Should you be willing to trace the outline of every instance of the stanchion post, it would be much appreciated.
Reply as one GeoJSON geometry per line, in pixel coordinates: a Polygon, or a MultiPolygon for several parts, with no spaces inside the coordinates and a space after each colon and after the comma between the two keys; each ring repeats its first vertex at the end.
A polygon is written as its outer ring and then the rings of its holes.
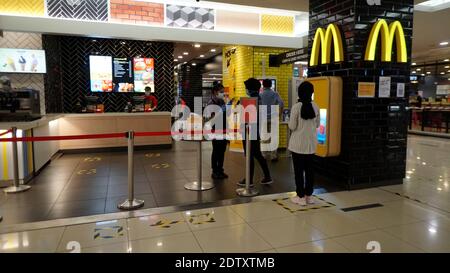
{"type": "Polygon", "coordinates": [[[134,198],[134,138],[135,136],[134,131],[129,131],[128,133],[127,131],[128,147],[128,199],[126,200],[122,203],[118,205],[118,208],[122,210],[132,210],[140,208],[144,206],[144,200],[139,200],[134,198]]]}
{"type": "MultiPolygon", "coordinates": [[[[12,143],[11,141],[12,146],[13,164],[13,175],[14,175],[13,179],[14,185],[5,189],[4,190],[5,193],[17,193],[24,192],[30,189],[31,187],[32,186],[25,185],[21,185],[19,179],[19,169],[18,150],[17,141],[13,141],[12,143]]],[[[17,129],[18,128],[14,127],[11,129],[12,137],[13,139],[17,138],[17,129]]]]}
{"type": "Polygon", "coordinates": [[[212,183],[207,181],[203,181],[202,170],[202,140],[199,140],[198,143],[197,167],[197,181],[187,183],[184,187],[188,190],[195,191],[204,191],[209,190],[214,188],[216,186],[212,183]]]}
{"type": "Polygon", "coordinates": [[[252,188],[250,183],[251,177],[250,171],[251,153],[250,131],[250,127],[249,124],[245,124],[245,134],[246,156],[246,163],[245,182],[246,180],[245,188],[240,188],[236,190],[236,193],[240,196],[246,197],[250,197],[257,196],[259,193],[256,189],[252,188]]]}

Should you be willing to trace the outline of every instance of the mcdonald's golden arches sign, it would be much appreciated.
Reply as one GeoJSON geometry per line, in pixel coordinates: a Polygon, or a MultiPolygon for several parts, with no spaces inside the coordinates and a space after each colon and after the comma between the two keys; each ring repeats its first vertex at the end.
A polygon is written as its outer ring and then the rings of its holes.
{"type": "MultiPolygon", "coordinates": [[[[364,59],[367,61],[376,61],[377,43],[381,34],[381,61],[386,62],[392,62],[392,53],[395,37],[397,53],[397,62],[402,63],[406,63],[408,54],[403,27],[399,21],[392,22],[389,26],[386,21],[383,18],[373,25],[367,45],[364,59]]],[[[310,66],[315,66],[319,65],[319,54],[321,58],[320,62],[322,65],[331,63],[331,51],[333,45],[334,53],[334,62],[336,63],[344,61],[344,53],[342,37],[338,26],[334,24],[330,24],[325,31],[322,27],[317,29],[314,38],[311,53],[310,62],[310,66]]]]}

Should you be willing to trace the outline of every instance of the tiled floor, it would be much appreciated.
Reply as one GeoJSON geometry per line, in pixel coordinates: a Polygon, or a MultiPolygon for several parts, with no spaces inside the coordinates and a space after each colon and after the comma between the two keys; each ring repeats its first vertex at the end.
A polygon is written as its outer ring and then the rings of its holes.
{"type": "MultiPolygon", "coordinates": [[[[118,212],[117,205],[125,200],[128,194],[127,175],[127,156],[125,152],[117,153],[78,154],[66,154],[54,161],[40,173],[38,177],[31,183],[32,189],[27,192],[14,195],[7,195],[0,192],[0,215],[4,215],[4,220],[0,223],[0,227],[13,224],[81,216],[118,212]]],[[[191,143],[182,142],[176,144],[172,150],[152,151],[137,151],[135,157],[135,189],[136,197],[145,201],[145,208],[160,207],[198,203],[203,203],[236,198],[236,182],[243,178],[244,170],[244,161],[243,154],[239,153],[227,152],[225,168],[230,178],[223,181],[214,181],[217,187],[212,190],[200,193],[189,191],[184,188],[185,184],[196,179],[196,146],[191,143]]],[[[287,192],[296,189],[293,182],[293,169],[289,158],[281,157],[279,162],[269,164],[276,183],[269,186],[260,187],[261,194],[269,194],[287,192]]],[[[210,161],[211,147],[205,144],[203,154],[203,179],[211,181],[210,161]]],[[[336,186],[323,183],[319,180],[316,186],[316,193],[339,190],[336,186]]],[[[260,178],[258,167],[255,180],[260,178]]]]}
{"type": "Polygon", "coordinates": [[[281,194],[274,200],[264,198],[250,203],[162,214],[151,214],[152,209],[141,211],[150,214],[137,217],[127,217],[113,220],[55,227],[45,229],[4,234],[0,234],[0,252],[72,252],[78,245],[80,252],[100,252],[193,253],[199,252],[212,253],[295,253],[308,252],[321,253],[325,252],[334,253],[368,253],[373,249],[367,245],[372,241],[380,246],[380,251],[385,253],[398,252],[450,252],[450,214],[442,211],[437,211],[425,205],[403,198],[399,200],[383,200],[385,191],[378,189],[351,192],[345,197],[339,197],[343,201],[350,201],[355,198],[368,204],[375,200],[370,196],[379,196],[380,207],[348,212],[341,211],[341,206],[329,205],[327,198],[337,198],[334,193],[318,195],[317,203],[305,209],[295,205],[279,201],[291,194],[281,194]]]}

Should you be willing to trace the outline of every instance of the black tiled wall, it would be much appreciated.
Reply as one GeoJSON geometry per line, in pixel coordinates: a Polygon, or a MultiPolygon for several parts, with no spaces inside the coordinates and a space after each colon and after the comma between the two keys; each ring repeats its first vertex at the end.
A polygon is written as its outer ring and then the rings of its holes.
{"type": "Polygon", "coordinates": [[[330,23],[335,23],[340,27],[343,38],[345,59],[342,63],[309,67],[309,77],[322,76],[339,76],[343,78],[344,86],[343,107],[342,142],[342,152],[340,156],[335,158],[316,158],[316,165],[319,170],[338,182],[349,188],[367,187],[385,184],[401,183],[405,175],[406,162],[407,128],[407,117],[406,112],[407,98],[396,98],[397,83],[406,83],[406,95],[410,87],[409,77],[410,73],[413,17],[413,0],[395,1],[381,1],[382,6],[369,6],[366,1],[310,0],[310,18],[309,51],[311,48],[315,32],[318,27],[326,28],[330,23]],[[373,25],[378,19],[386,19],[389,23],[397,20],[401,22],[405,33],[408,51],[408,64],[397,63],[394,49],[393,62],[389,63],[380,62],[380,49],[377,55],[377,62],[364,62],[364,55],[370,32],[373,25]],[[379,76],[392,76],[391,98],[357,98],[358,82],[377,82],[377,92],[379,76]]]}
{"type": "Polygon", "coordinates": [[[43,46],[46,51],[48,63],[47,68],[48,73],[45,79],[47,113],[59,112],[72,113],[76,111],[76,103],[81,103],[86,95],[97,95],[105,106],[105,112],[123,112],[126,104],[137,93],[90,93],[89,55],[99,55],[123,57],[131,57],[142,56],[155,58],[155,95],[159,101],[158,106],[158,111],[171,111],[174,104],[174,67],[173,56],[174,44],[166,42],[154,42],[130,40],[106,39],[65,36],[43,35],[43,46]]]}
{"type": "Polygon", "coordinates": [[[202,97],[203,93],[202,82],[203,66],[201,65],[194,66],[188,65],[182,65],[180,71],[179,76],[183,98],[186,102],[186,106],[187,105],[193,113],[194,110],[194,101],[195,97],[202,97]]]}

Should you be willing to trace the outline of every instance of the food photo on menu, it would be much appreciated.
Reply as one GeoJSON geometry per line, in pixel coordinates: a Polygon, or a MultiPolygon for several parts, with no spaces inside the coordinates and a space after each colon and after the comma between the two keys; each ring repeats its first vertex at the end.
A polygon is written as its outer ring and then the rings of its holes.
{"type": "Polygon", "coordinates": [[[0,48],[0,72],[7,73],[46,73],[45,50],[20,49],[0,48]]]}
{"type": "Polygon", "coordinates": [[[145,92],[145,87],[150,87],[153,92],[155,91],[154,84],[154,58],[134,58],[134,84],[135,92],[145,92]]]}

